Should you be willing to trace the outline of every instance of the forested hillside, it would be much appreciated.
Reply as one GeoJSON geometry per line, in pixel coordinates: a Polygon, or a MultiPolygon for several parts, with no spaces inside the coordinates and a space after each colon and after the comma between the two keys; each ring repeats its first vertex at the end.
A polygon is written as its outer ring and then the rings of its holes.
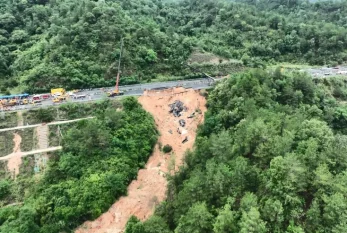
{"type": "Polygon", "coordinates": [[[179,173],[170,178],[168,198],[156,211],[156,215],[142,223],[133,218],[129,221],[126,233],[170,233],[232,233],[236,232],[247,233],[283,232],[290,233],[345,232],[347,224],[347,172],[346,147],[347,137],[345,129],[347,125],[345,80],[337,79],[319,79],[312,81],[311,77],[298,73],[281,73],[279,68],[274,72],[266,72],[258,70],[234,76],[217,85],[208,97],[208,111],[205,116],[205,122],[199,130],[195,150],[187,155],[184,166],[179,173]]]}
{"type": "MultiPolygon", "coordinates": [[[[4,174],[5,168],[1,167],[0,180],[0,233],[48,233],[71,232],[80,224],[87,220],[93,219],[97,217],[111,206],[115,199],[126,193],[127,186],[136,176],[139,168],[143,167],[148,158],[157,139],[157,134],[153,118],[142,109],[135,98],[129,98],[124,100],[122,104],[118,102],[100,102],[93,111],[97,118],[79,122],[71,126],[69,130],[65,131],[62,144],[63,151],[51,156],[46,172],[33,176],[33,169],[26,171],[22,170],[15,181],[4,174]],[[123,111],[115,111],[116,107],[123,111]]],[[[31,161],[23,159],[24,165],[31,161]]]]}
{"type": "Polygon", "coordinates": [[[11,90],[35,92],[46,91],[53,87],[62,86],[68,88],[99,87],[113,85],[117,61],[120,50],[120,38],[124,37],[125,47],[121,83],[131,83],[149,81],[158,76],[192,76],[191,70],[184,66],[193,51],[210,52],[226,59],[241,60],[246,66],[259,67],[280,62],[305,63],[321,65],[326,64],[333,65],[347,61],[346,1],[326,1],[313,3],[297,0],[284,0],[264,1],[240,0],[236,2],[221,0],[186,0],[176,1],[154,0],[107,0],[103,1],[83,0],[0,0],[0,90],[3,94],[11,90]]]}

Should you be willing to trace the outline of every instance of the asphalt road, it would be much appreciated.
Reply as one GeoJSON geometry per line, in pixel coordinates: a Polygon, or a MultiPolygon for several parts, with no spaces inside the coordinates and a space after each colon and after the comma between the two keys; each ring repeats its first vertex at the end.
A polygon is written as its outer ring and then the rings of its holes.
{"type": "MultiPolygon", "coordinates": [[[[184,80],[153,83],[143,84],[128,85],[120,86],[119,90],[124,92],[124,95],[117,97],[112,98],[118,98],[124,96],[139,96],[143,94],[144,90],[147,90],[159,88],[168,88],[177,86],[181,86],[187,88],[200,89],[204,89],[208,88],[211,81],[210,79],[204,78],[205,79],[184,80]]],[[[87,97],[83,99],[70,99],[61,103],[53,103],[52,99],[42,100],[42,102],[34,105],[32,104],[23,105],[19,105],[7,108],[7,111],[15,111],[33,109],[51,106],[56,106],[68,102],[80,103],[85,102],[95,101],[103,99],[108,98],[106,93],[113,90],[115,87],[108,87],[103,89],[99,88],[95,89],[83,90],[75,94],[80,95],[86,95],[87,97]]]]}
{"type": "Polygon", "coordinates": [[[347,76],[347,67],[341,66],[337,66],[339,67],[325,67],[317,68],[301,69],[300,71],[309,73],[311,76],[321,78],[326,77],[339,75],[343,76],[347,76]]]}
{"type": "MultiPolygon", "coordinates": [[[[124,92],[124,96],[139,96],[143,94],[144,90],[148,89],[147,90],[159,88],[168,88],[178,86],[182,86],[187,88],[200,89],[205,89],[209,87],[212,79],[206,78],[202,79],[174,81],[151,83],[120,86],[120,90],[124,92]]],[[[338,75],[342,75],[347,77],[347,67],[339,66],[340,67],[331,68],[327,67],[315,68],[301,69],[300,71],[308,73],[314,77],[322,78],[332,76],[338,75]]],[[[114,89],[114,87],[108,87],[103,89],[92,89],[80,91],[77,95],[85,95],[88,97],[84,99],[70,99],[65,102],[73,102],[77,103],[94,101],[103,99],[107,97],[106,93],[114,89]]],[[[43,100],[42,103],[35,105],[31,105],[33,104],[15,106],[8,108],[8,111],[15,111],[28,109],[32,109],[63,104],[61,103],[55,103],[50,99],[46,100],[43,100]]],[[[118,96],[113,98],[119,98],[118,96]]]]}

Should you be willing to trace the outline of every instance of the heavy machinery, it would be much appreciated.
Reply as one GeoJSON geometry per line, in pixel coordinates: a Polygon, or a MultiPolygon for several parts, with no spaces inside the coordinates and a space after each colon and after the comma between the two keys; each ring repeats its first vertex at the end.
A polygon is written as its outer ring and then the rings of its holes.
{"type": "Polygon", "coordinates": [[[64,95],[66,91],[65,90],[64,88],[54,88],[56,89],[51,89],[51,95],[56,97],[59,96],[64,95]]]}
{"type": "Polygon", "coordinates": [[[29,103],[28,99],[24,98],[25,99],[21,99],[20,102],[21,105],[25,105],[29,103]]]}
{"type": "Polygon", "coordinates": [[[52,99],[53,103],[58,103],[62,101],[57,97],[52,99]]]}
{"type": "Polygon", "coordinates": [[[18,102],[14,99],[7,99],[9,100],[5,99],[2,99],[1,102],[2,105],[7,107],[16,105],[17,103],[18,102]]]}
{"type": "Polygon", "coordinates": [[[125,93],[119,90],[119,86],[120,72],[121,74],[120,68],[122,52],[123,44],[123,37],[121,40],[121,47],[119,59],[118,64],[118,69],[116,81],[116,85],[114,90],[110,92],[107,92],[107,96],[110,97],[119,96],[124,94],[125,93]]]}
{"type": "Polygon", "coordinates": [[[40,99],[31,99],[30,104],[35,104],[33,105],[39,104],[43,101],[40,99]]]}
{"type": "Polygon", "coordinates": [[[66,100],[67,99],[67,95],[63,95],[55,97],[52,99],[53,103],[59,103],[66,100]]]}

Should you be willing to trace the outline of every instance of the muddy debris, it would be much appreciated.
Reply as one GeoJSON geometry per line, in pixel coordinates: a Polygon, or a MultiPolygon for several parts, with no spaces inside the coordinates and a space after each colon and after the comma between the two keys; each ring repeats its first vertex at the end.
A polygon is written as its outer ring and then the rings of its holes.
{"type": "Polygon", "coordinates": [[[170,129],[168,132],[171,134],[173,134],[172,130],[170,129]]]}
{"type": "Polygon", "coordinates": [[[198,125],[203,122],[206,109],[206,99],[197,91],[192,89],[178,88],[174,88],[167,91],[165,90],[158,94],[164,94],[159,97],[157,92],[145,91],[143,96],[139,97],[139,101],[146,110],[153,115],[157,128],[160,133],[159,142],[163,145],[170,144],[174,153],[171,155],[164,155],[161,149],[157,146],[155,147],[152,155],[147,162],[145,168],[139,170],[136,180],[132,181],[127,190],[128,195],[120,198],[104,213],[95,220],[86,222],[75,231],[75,233],[120,233],[124,232],[127,221],[133,215],[143,221],[147,220],[155,211],[154,205],[165,200],[167,196],[167,187],[168,183],[165,175],[177,172],[184,162],[185,154],[185,150],[192,150],[196,136],[196,132],[198,125]],[[201,114],[195,114],[194,121],[190,121],[186,120],[186,126],[183,128],[179,126],[178,120],[183,118],[176,118],[170,110],[169,104],[171,104],[176,100],[183,101],[188,110],[186,117],[195,109],[201,109],[201,114]],[[186,136],[188,141],[182,144],[182,141],[186,136]],[[169,159],[173,157],[174,165],[169,159]],[[173,135],[167,132],[172,129],[173,135]],[[177,133],[176,130],[180,130],[181,134],[177,133]]]}

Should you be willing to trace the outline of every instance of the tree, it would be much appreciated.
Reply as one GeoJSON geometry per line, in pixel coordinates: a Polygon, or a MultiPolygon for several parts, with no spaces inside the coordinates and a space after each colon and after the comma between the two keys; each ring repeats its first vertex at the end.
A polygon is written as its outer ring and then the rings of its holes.
{"type": "Polygon", "coordinates": [[[229,233],[236,232],[237,230],[237,223],[236,216],[235,212],[231,210],[231,203],[233,202],[232,199],[229,199],[227,204],[222,209],[218,211],[218,216],[217,216],[213,225],[213,232],[216,233],[229,233]]]}
{"type": "Polygon", "coordinates": [[[213,215],[209,212],[205,203],[195,203],[188,211],[185,215],[180,218],[177,228],[175,229],[175,233],[206,233],[211,232],[212,228],[212,223],[213,215]]]}
{"type": "Polygon", "coordinates": [[[261,220],[259,211],[255,207],[251,207],[249,211],[243,211],[241,219],[239,223],[240,227],[240,233],[263,233],[267,232],[266,226],[264,222],[261,220]]]}
{"type": "Polygon", "coordinates": [[[163,151],[164,153],[168,153],[172,151],[172,147],[171,146],[167,144],[167,146],[166,144],[163,148],[163,151]]]}

